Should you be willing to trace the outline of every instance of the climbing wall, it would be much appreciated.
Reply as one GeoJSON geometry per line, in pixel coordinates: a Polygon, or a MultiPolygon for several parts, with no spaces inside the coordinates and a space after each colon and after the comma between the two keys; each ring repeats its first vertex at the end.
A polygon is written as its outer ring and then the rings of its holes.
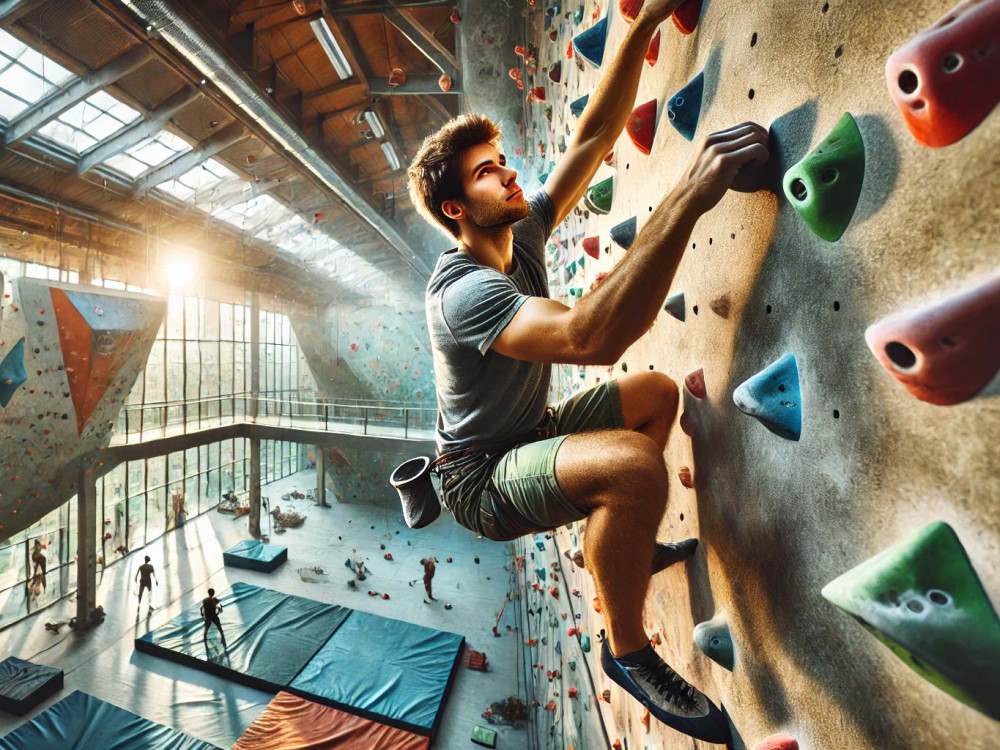
{"type": "Polygon", "coordinates": [[[295,336],[317,387],[320,396],[334,400],[370,399],[372,396],[370,388],[359,380],[339,355],[336,346],[337,338],[336,329],[337,321],[336,314],[318,318],[295,315],[289,316],[295,336]]]}
{"type": "MultiPolygon", "coordinates": [[[[1000,365],[1000,112],[1000,2],[805,0],[744,3],[693,0],[664,25],[648,54],[628,133],[623,133],[584,202],[554,234],[548,250],[553,295],[571,305],[620,260],[658,202],[680,180],[701,136],[749,119],[772,129],[769,190],[728,196],[696,225],[665,308],[650,331],[611,368],[564,369],[555,388],[562,393],[629,372],[660,369],[682,384],[681,420],[665,451],[672,484],[660,538],[700,537],[696,558],[659,574],[651,584],[645,623],[663,658],[730,712],[737,747],[805,748],[992,748],[1000,745],[1000,630],[994,604],[1000,596],[1000,506],[998,372],[1000,365]]],[[[544,179],[628,27],[617,1],[561,4],[536,2],[526,8],[537,59],[521,67],[529,100],[527,142],[540,143],[533,172],[544,179]]],[[[691,748],[693,741],[653,721],[646,731],[640,706],[604,677],[589,652],[611,737],[631,748],[691,748]]],[[[580,577],[583,631],[593,636],[604,626],[586,575],[580,577]]],[[[563,548],[573,543],[565,530],[557,540],[563,548]]]]}
{"type": "Polygon", "coordinates": [[[433,366],[427,347],[428,337],[423,310],[410,311],[385,307],[357,308],[348,314],[338,314],[337,341],[339,355],[359,380],[369,385],[374,398],[391,401],[434,401],[433,366]]]}
{"type": "Polygon", "coordinates": [[[0,300],[0,522],[0,540],[21,531],[63,503],[76,491],[71,486],[81,465],[99,465],[101,452],[109,443],[113,423],[146,359],[166,311],[165,301],[143,295],[28,279],[15,279],[10,299],[0,300]]]}

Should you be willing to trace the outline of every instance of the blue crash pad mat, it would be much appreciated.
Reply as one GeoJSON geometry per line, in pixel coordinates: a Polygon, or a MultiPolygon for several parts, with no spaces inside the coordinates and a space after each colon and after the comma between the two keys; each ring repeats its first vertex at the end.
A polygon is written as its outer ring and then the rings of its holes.
{"type": "Polygon", "coordinates": [[[207,646],[203,640],[204,622],[199,613],[201,602],[164,625],[134,640],[137,650],[212,673],[259,690],[275,693],[287,686],[326,641],[337,631],[353,612],[350,608],[323,603],[243,583],[235,583],[231,589],[217,596],[223,607],[220,619],[229,647],[223,650],[217,628],[213,626],[209,629],[207,646]]]}
{"type": "Polygon", "coordinates": [[[63,688],[63,671],[56,668],[40,665],[11,656],[0,662],[0,710],[22,716],[51,696],[63,688]]]}
{"type": "Polygon", "coordinates": [[[453,675],[464,641],[463,636],[362,612],[357,611],[328,640],[291,684],[290,691],[303,697],[424,735],[435,735],[453,675]]]}
{"type": "Polygon", "coordinates": [[[258,540],[244,540],[222,553],[225,566],[270,572],[287,561],[287,547],[276,545],[266,544],[258,540]]]}
{"type": "Polygon", "coordinates": [[[82,692],[76,691],[39,714],[33,719],[0,739],[0,750],[61,750],[66,749],[123,750],[219,750],[216,746],[181,733],[171,728],[153,722],[82,692]]]}

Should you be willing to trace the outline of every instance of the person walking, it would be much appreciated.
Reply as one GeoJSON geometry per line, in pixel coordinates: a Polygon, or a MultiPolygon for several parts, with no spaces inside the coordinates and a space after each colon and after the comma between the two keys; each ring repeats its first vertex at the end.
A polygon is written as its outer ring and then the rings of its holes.
{"type": "Polygon", "coordinates": [[[220,634],[223,648],[227,647],[225,635],[220,620],[219,616],[223,608],[221,603],[215,596],[215,590],[212,588],[208,588],[208,595],[203,601],[200,611],[205,623],[203,635],[203,640],[207,645],[209,627],[214,623],[220,634]]]}
{"type": "Polygon", "coordinates": [[[154,567],[149,556],[144,557],[145,562],[138,569],[134,580],[139,582],[137,609],[141,607],[141,602],[144,590],[149,590],[148,603],[148,610],[151,612],[154,608],[152,604],[152,585],[154,580],[157,586],[159,585],[154,572],[154,567]]]}
{"type": "Polygon", "coordinates": [[[423,581],[427,597],[426,604],[427,600],[436,601],[432,594],[432,582],[436,569],[437,558],[430,557],[419,560],[424,569],[423,581]]]}

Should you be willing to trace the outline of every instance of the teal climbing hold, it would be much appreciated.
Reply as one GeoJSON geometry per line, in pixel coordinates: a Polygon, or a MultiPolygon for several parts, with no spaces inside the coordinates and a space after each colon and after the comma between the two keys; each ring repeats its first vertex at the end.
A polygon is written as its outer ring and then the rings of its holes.
{"type": "Polygon", "coordinates": [[[818,146],[785,174],[782,187],[787,198],[809,227],[820,238],[832,242],[837,240],[843,235],[853,216],[861,193],[865,167],[864,144],[855,120],[850,113],[845,113],[831,132],[818,146]]]}
{"type": "Polygon", "coordinates": [[[696,77],[669,99],[667,106],[668,119],[673,126],[683,137],[689,141],[693,140],[700,115],[704,86],[704,73],[700,72],[696,77]]]}
{"type": "Polygon", "coordinates": [[[541,174],[540,174],[538,179],[540,183],[544,185],[546,181],[550,175],[550,172],[545,172],[541,174]]]}
{"type": "Polygon", "coordinates": [[[694,640],[698,648],[708,657],[729,671],[733,671],[735,662],[734,646],[725,613],[720,612],[712,619],[697,625],[694,630],[694,640]]]}
{"type": "Polygon", "coordinates": [[[629,249],[634,241],[636,234],[637,218],[634,216],[614,226],[610,230],[611,239],[617,244],[625,249],[629,249]]]}
{"type": "Polygon", "coordinates": [[[577,99],[570,103],[570,109],[572,114],[577,117],[581,115],[585,108],[589,100],[589,94],[585,94],[585,95],[577,99]]]}
{"type": "Polygon", "coordinates": [[[589,653],[591,650],[591,639],[589,635],[582,635],[580,638],[580,644],[581,648],[584,653],[589,653]]]}
{"type": "Polygon", "coordinates": [[[6,407],[16,391],[27,379],[27,374],[24,362],[24,338],[21,338],[11,349],[0,364],[0,406],[6,407]]]}
{"type": "Polygon", "coordinates": [[[789,353],[743,383],[734,391],[733,399],[739,410],[757,419],[776,435],[792,440],[798,440],[801,433],[801,395],[797,363],[794,355],[789,353]]]}
{"type": "Polygon", "coordinates": [[[541,581],[545,581],[547,576],[547,570],[543,567],[540,566],[535,568],[536,575],[541,581]]]}
{"type": "Polygon", "coordinates": [[[573,19],[574,24],[579,24],[583,21],[584,17],[585,9],[583,4],[580,4],[574,12],[573,19]]]}
{"type": "Polygon", "coordinates": [[[613,177],[610,177],[590,187],[587,191],[584,197],[585,205],[591,210],[599,214],[607,214],[610,212],[613,195],[613,177]]]}
{"type": "Polygon", "coordinates": [[[608,27],[608,16],[606,15],[590,28],[574,37],[572,43],[575,54],[595,68],[599,68],[602,63],[605,49],[608,27]]]}
{"type": "Polygon", "coordinates": [[[826,585],[821,594],[857,620],[918,674],[958,700],[995,719],[1000,719],[1000,620],[961,542],[952,528],[944,522],[933,522],[912,537],[883,551],[826,585]]]}
{"type": "Polygon", "coordinates": [[[684,293],[680,292],[669,297],[665,300],[664,310],[674,317],[682,322],[685,322],[686,313],[684,293]]]}

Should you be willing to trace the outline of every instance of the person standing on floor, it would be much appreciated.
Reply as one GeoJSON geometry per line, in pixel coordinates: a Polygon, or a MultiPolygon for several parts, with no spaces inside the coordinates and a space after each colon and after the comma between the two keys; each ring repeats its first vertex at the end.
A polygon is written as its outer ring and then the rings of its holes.
{"type": "Polygon", "coordinates": [[[204,599],[200,610],[205,622],[203,637],[203,641],[207,642],[209,627],[214,623],[220,634],[223,648],[227,647],[226,640],[219,616],[223,608],[220,601],[215,596],[215,590],[212,588],[208,588],[208,596],[204,599]]]}
{"type": "Polygon", "coordinates": [[[423,581],[427,597],[431,601],[436,601],[432,594],[432,581],[436,569],[435,565],[438,560],[434,557],[430,557],[419,560],[424,568],[424,572],[423,581]]]}
{"type": "Polygon", "coordinates": [[[148,608],[151,612],[154,608],[152,604],[152,584],[155,580],[158,587],[158,581],[155,576],[154,567],[149,556],[145,556],[145,562],[138,569],[134,580],[139,582],[137,609],[141,606],[141,602],[144,590],[149,590],[148,603],[148,608]]]}

